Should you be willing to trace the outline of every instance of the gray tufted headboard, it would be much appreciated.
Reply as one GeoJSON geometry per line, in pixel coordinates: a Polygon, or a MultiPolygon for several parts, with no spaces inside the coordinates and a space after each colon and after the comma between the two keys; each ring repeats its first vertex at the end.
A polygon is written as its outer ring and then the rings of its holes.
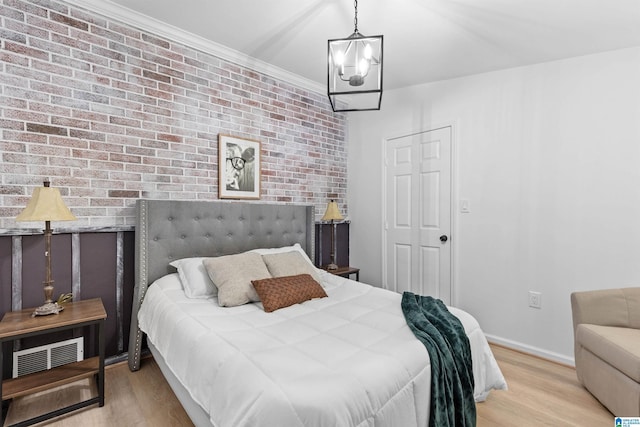
{"type": "Polygon", "coordinates": [[[138,200],[135,234],[135,259],[136,277],[132,310],[129,350],[129,366],[132,371],[139,370],[142,338],[143,334],[138,327],[137,313],[146,293],[147,287],[157,279],[176,270],[168,264],[175,259],[199,256],[218,256],[242,252],[250,249],[289,246],[298,243],[304,248],[310,258],[314,260],[314,229],[315,211],[313,206],[235,202],[159,200],[138,200]]]}

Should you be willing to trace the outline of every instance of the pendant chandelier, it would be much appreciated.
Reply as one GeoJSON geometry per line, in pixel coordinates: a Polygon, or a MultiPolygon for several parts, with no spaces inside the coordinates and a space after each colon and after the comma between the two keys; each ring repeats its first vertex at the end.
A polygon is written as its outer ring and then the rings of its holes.
{"type": "Polygon", "coordinates": [[[383,35],[365,37],[358,31],[357,10],[357,0],[355,0],[354,32],[346,38],[328,40],[328,95],[334,112],[376,110],[380,109],[382,93],[382,65],[383,35]]]}

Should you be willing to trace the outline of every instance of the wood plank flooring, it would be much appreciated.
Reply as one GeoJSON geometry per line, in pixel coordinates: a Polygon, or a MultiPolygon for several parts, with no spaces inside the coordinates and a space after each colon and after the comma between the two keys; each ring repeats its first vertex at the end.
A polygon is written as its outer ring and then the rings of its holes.
{"type": "MultiPolygon", "coordinates": [[[[189,427],[193,425],[164,378],[158,366],[152,358],[145,358],[142,362],[140,371],[132,373],[125,362],[105,367],[105,405],[101,408],[95,405],[37,425],[61,427],[131,427],[189,427]]],[[[96,388],[91,379],[13,400],[4,425],[9,425],[23,420],[96,395],[96,388]]]]}
{"type": "MultiPolygon", "coordinates": [[[[477,405],[477,427],[512,426],[560,426],[605,427],[614,425],[613,416],[579,384],[572,368],[492,344],[492,349],[509,386],[509,391],[492,391],[486,401],[477,405]]],[[[116,426],[121,427],[137,426],[142,427],[189,427],[193,425],[166,382],[152,358],[144,359],[140,371],[132,373],[124,362],[106,368],[105,405],[102,409],[94,406],[65,416],[43,425],[58,427],[116,426]]],[[[53,409],[70,401],[78,401],[92,395],[94,388],[87,380],[51,391],[17,399],[11,404],[6,425],[53,409]]]]}
{"type": "Polygon", "coordinates": [[[491,347],[510,389],[506,391],[492,391],[485,402],[477,404],[477,427],[501,426],[533,426],[602,427],[614,426],[614,416],[578,382],[574,368],[563,365],[499,346],[493,344],[491,347]]]}

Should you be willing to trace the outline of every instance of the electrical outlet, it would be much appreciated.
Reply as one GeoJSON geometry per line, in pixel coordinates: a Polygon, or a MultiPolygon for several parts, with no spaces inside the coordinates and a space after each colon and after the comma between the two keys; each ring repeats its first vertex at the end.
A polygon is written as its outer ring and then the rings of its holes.
{"type": "Polygon", "coordinates": [[[541,292],[529,291],[528,298],[528,303],[529,307],[541,309],[541,292]]]}

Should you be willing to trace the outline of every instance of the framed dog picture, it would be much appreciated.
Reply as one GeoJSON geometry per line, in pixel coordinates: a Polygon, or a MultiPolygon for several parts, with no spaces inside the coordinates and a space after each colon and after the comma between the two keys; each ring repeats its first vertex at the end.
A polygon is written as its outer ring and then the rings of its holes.
{"type": "Polygon", "coordinates": [[[239,138],[227,135],[219,135],[219,145],[218,149],[219,153],[219,199],[260,199],[261,153],[260,141],[239,138]]]}

